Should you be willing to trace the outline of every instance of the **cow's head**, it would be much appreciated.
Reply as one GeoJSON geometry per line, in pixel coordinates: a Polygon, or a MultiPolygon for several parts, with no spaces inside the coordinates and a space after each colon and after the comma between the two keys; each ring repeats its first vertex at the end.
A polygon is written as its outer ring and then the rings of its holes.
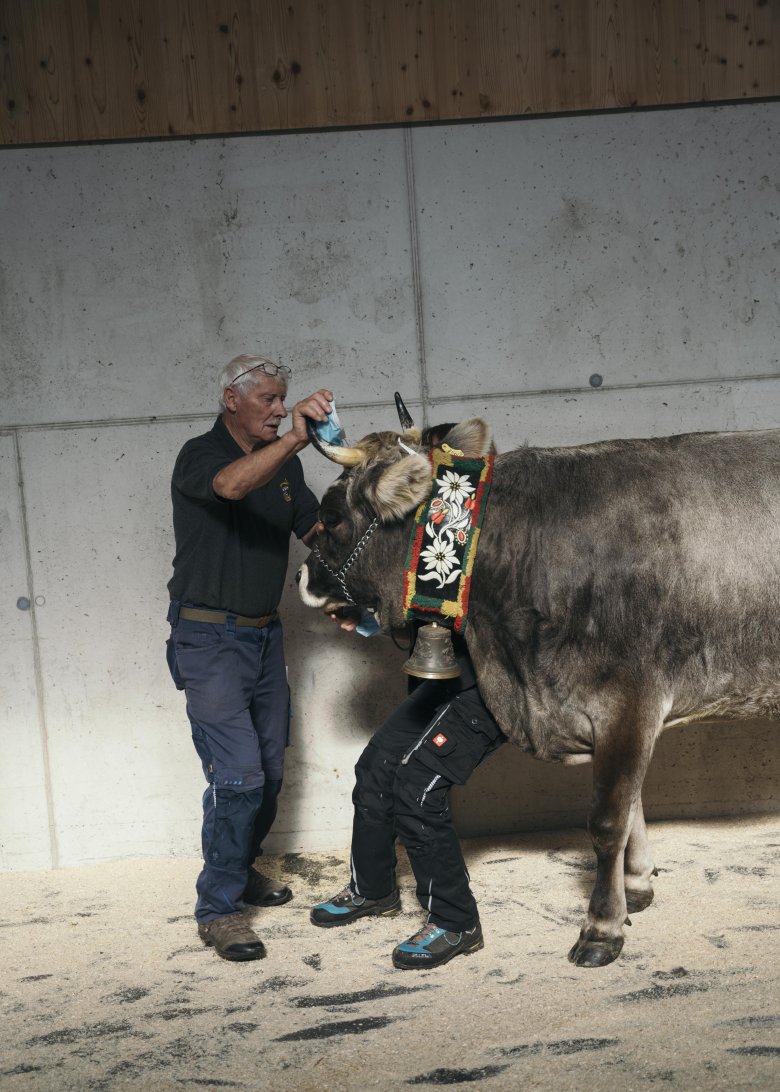
{"type": "Polygon", "coordinates": [[[480,418],[428,429],[421,433],[412,427],[409,417],[401,421],[409,426],[401,433],[387,431],[368,434],[353,447],[338,447],[320,442],[312,425],[309,433],[314,445],[327,458],[343,467],[341,475],[322,497],[319,528],[311,552],[298,573],[299,591],[304,604],[329,612],[351,606],[374,609],[385,632],[403,625],[403,574],[414,512],[429,495],[432,485],[432,467],[427,453],[442,441],[471,457],[483,456],[494,450],[489,426],[480,418]]]}

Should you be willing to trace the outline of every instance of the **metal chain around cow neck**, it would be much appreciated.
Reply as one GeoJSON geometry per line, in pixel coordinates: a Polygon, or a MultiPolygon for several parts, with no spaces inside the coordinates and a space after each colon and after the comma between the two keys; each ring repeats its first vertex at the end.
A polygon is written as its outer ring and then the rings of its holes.
{"type": "Polygon", "coordinates": [[[432,492],[417,510],[406,561],[404,607],[405,618],[431,622],[444,619],[456,633],[463,633],[467,623],[471,578],[481,528],[492,482],[494,456],[470,457],[444,443],[430,453],[433,470],[432,492]]]}
{"type": "Polygon", "coordinates": [[[362,551],[376,529],[379,523],[378,517],[375,517],[364,533],[347,559],[338,570],[332,569],[324,559],[316,544],[312,546],[312,550],[321,566],[333,577],[338,581],[348,602],[354,604],[355,600],[348,590],[344,576],[349,570],[356,559],[362,551]]]}

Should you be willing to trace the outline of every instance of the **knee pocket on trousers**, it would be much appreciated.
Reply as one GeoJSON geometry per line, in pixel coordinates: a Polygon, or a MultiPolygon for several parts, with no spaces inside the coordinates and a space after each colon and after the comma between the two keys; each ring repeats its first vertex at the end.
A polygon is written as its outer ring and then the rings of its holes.
{"type": "Polygon", "coordinates": [[[389,752],[377,747],[370,742],[360,756],[354,768],[355,776],[355,794],[359,794],[364,791],[371,793],[378,792],[382,793],[391,789],[398,759],[389,752]]]}
{"type": "Polygon", "coordinates": [[[255,817],[262,803],[263,792],[262,788],[251,790],[239,791],[224,787],[214,787],[214,815],[207,857],[208,863],[228,870],[246,867],[248,848],[255,817]]]}
{"type": "Polygon", "coordinates": [[[397,760],[392,754],[369,743],[355,765],[355,783],[352,795],[352,801],[354,806],[367,821],[381,824],[387,822],[392,813],[393,789],[397,760]]]}

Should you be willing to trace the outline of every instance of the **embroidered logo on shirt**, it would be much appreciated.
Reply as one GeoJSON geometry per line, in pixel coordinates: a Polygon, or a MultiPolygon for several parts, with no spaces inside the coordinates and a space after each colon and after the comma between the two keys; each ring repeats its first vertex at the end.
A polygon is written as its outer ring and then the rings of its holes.
{"type": "Polygon", "coordinates": [[[441,733],[438,733],[433,739],[433,743],[438,747],[443,746],[447,741],[447,737],[441,733]]]}
{"type": "Polygon", "coordinates": [[[290,491],[290,487],[289,482],[285,477],[280,484],[280,487],[284,500],[289,503],[292,502],[292,497],[290,491]]]}

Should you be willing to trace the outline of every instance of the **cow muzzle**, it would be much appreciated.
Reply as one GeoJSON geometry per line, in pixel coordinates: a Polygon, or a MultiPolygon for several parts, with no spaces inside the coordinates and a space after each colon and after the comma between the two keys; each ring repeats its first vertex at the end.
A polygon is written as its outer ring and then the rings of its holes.
{"type": "Polygon", "coordinates": [[[300,568],[296,575],[296,580],[300,597],[303,603],[307,606],[331,612],[347,605],[344,600],[336,599],[332,595],[318,594],[311,589],[310,584],[308,560],[300,568]]]}

